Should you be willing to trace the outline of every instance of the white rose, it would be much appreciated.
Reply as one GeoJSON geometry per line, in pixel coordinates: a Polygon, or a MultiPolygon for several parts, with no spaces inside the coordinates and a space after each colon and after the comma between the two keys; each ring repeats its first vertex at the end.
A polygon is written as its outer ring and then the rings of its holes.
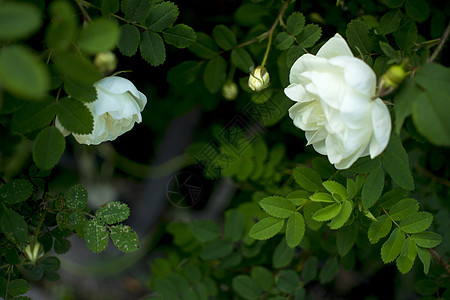
{"type": "Polygon", "coordinates": [[[293,121],[295,126],[305,131],[308,145],[312,144],[315,150],[321,154],[327,155],[329,160],[338,169],[347,169],[360,157],[370,155],[372,159],[381,153],[387,146],[391,130],[391,121],[389,112],[386,106],[380,98],[375,98],[376,86],[376,76],[372,69],[363,61],[354,57],[346,42],[340,35],[336,34],[321,47],[316,55],[306,54],[302,55],[293,65],[290,72],[290,85],[284,90],[286,95],[292,100],[298,102],[289,109],[289,114],[293,121]]]}
{"type": "Polygon", "coordinates": [[[248,84],[249,87],[254,91],[258,92],[268,87],[270,82],[270,78],[269,74],[266,69],[266,68],[259,66],[252,70],[252,71],[249,77],[248,84]]]}
{"type": "MultiPolygon", "coordinates": [[[[137,90],[133,83],[127,79],[115,76],[111,76],[102,79],[94,84],[97,92],[97,98],[94,102],[85,103],[94,117],[94,126],[93,131],[89,134],[73,134],[74,138],[81,144],[93,145],[97,145],[102,142],[115,140],[119,136],[128,131],[134,126],[135,122],[142,122],[141,112],[144,108],[147,102],[146,96],[137,90]]],[[[66,136],[69,132],[62,127],[62,126],[57,118],[56,125],[66,136]]]]}

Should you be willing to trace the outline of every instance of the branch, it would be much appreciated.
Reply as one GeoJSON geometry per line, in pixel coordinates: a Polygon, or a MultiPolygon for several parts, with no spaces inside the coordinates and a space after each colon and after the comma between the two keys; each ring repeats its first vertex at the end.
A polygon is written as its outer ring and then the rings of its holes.
{"type": "Polygon", "coordinates": [[[443,33],[440,39],[440,41],[437,47],[433,53],[428,59],[427,62],[429,63],[433,62],[442,50],[444,45],[446,42],[449,36],[450,32],[450,23],[449,23],[443,33]]]}

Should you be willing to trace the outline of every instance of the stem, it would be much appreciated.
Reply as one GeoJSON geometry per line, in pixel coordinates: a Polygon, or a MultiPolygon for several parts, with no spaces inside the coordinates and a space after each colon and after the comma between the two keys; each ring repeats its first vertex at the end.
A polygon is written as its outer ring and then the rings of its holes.
{"type": "Polygon", "coordinates": [[[276,19],[267,33],[269,37],[267,47],[261,65],[262,69],[263,68],[267,60],[271,45],[274,31],[279,22],[281,22],[283,16],[289,4],[289,2],[284,2],[276,19]]]}
{"type": "Polygon", "coordinates": [[[442,50],[444,45],[446,42],[449,36],[450,32],[450,22],[449,22],[440,39],[440,41],[437,47],[433,53],[428,59],[427,62],[430,63],[434,61],[442,50]]]}
{"type": "Polygon", "coordinates": [[[90,17],[86,11],[84,7],[82,2],[85,2],[81,0],[74,0],[79,8],[83,16],[84,21],[89,23],[90,21],[91,23],[91,19],[90,17]]]}
{"type": "Polygon", "coordinates": [[[446,271],[449,275],[450,273],[450,265],[444,262],[442,258],[440,256],[434,249],[429,248],[428,250],[438,261],[446,271]]]}
{"type": "Polygon", "coordinates": [[[416,169],[420,172],[427,177],[428,177],[433,181],[437,182],[448,187],[450,187],[450,181],[446,179],[439,177],[435,175],[434,174],[423,167],[421,166],[416,166],[416,169]]]}
{"type": "Polygon", "coordinates": [[[34,237],[34,241],[37,242],[37,241],[39,230],[43,223],[46,215],[46,211],[44,209],[44,212],[42,214],[37,227],[34,237]]]}

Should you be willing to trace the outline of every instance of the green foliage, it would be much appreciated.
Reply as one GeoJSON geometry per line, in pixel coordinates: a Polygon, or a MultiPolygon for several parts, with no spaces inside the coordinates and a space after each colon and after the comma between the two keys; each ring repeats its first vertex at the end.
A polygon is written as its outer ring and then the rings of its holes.
{"type": "Polygon", "coordinates": [[[2,8],[0,12],[0,40],[12,40],[24,38],[38,30],[42,22],[42,19],[39,10],[33,5],[26,3],[8,1],[2,4],[2,8]]]}

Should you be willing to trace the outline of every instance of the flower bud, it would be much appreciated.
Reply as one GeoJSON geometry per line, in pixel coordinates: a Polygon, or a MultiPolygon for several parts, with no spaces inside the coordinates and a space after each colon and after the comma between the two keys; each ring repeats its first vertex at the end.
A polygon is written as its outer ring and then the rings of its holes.
{"type": "Polygon", "coordinates": [[[110,51],[105,51],[107,52],[98,52],[94,59],[94,66],[101,72],[106,74],[110,73],[116,69],[117,65],[117,59],[114,53],[110,51]]]}
{"type": "Polygon", "coordinates": [[[222,87],[222,96],[227,100],[235,100],[238,94],[238,87],[236,83],[230,80],[228,80],[222,87]]]}
{"type": "Polygon", "coordinates": [[[385,74],[382,75],[380,79],[380,85],[384,88],[391,88],[396,89],[406,77],[410,73],[405,71],[403,64],[401,65],[395,65],[390,67],[385,74]]]}
{"type": "Polygon", "coordinates": [[[249,87],[254,91],[258,92],[268,87],[268,86],[270,82],[270,78],[269,74],[265,68],[260,66],[256,67],[258,68],[253,69],[249,77],[248,84],[249,87]]]}
{"type": "Polygon", "coordinates": [[[44,250],[42,246],[39,242],[31,242],[25,249],[25,254],[27,257],[31,262],[34,265],[38,259],[39,260],[44,254],[44,250]]]}

